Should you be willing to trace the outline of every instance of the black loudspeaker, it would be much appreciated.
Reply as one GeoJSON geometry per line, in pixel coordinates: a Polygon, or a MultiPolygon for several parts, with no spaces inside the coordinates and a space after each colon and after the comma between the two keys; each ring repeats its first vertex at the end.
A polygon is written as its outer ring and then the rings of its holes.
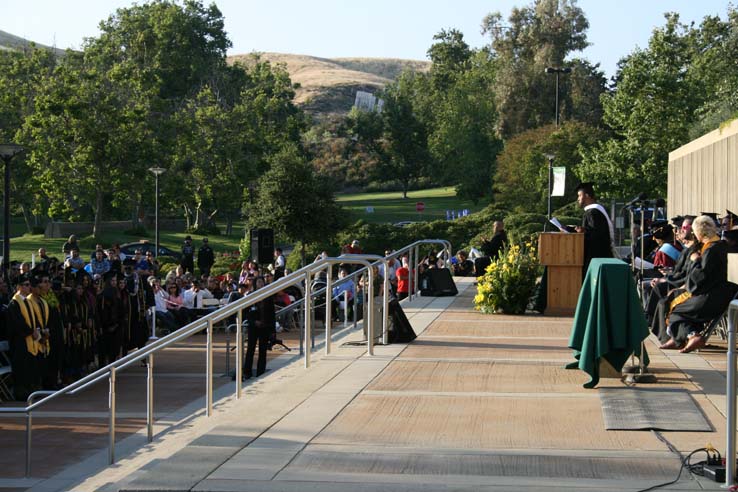
{"type": "Polygon", "coordinates": [[[408,343],[412,341],[417,337],[399,302],[395,298],[389,302],[390,323],[388,327],[388,343],[408,343]]]}
{"type": "Polygon", "coordinates": [[[251,229],[250,234],[251,256],[259,265],[271,264],[273,262],[274,246],[274,234],[272,229],[251,229]]]}
{"type": "Polygon", "coordinates": [[[454,296],[459,294],[449,270],[445,268],[431,268],[426,271],[420,281],[421,291],[421,296],[431,296],[435,297],[446,296],[454,296]]]}

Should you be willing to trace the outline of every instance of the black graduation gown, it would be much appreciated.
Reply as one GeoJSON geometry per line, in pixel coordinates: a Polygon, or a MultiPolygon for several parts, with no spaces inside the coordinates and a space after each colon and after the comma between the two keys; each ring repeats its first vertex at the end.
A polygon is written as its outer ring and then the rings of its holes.
{"type": "MultiPolygon", "coordinates": [[[[8,338],[10,353],[10,358],[14,384],[13,388],[14,398],[19,401],[25,401],[28,395],[40,388],[40,369],[37,357],[28,352],[26,342],[26,337],[33,334],[33,328],[28,326],[22,314],[17,300],[13,299],[9,303],[7,311],[8,331],[8,338]]],[[[28,299],[27,303],[33,302],[28,299]]]]}
{"type": "Polygon", "coordinates": [[[724,311],[735,293],[735,285],[728,282],[727,277],[727,257],[728,245],[722,241],[717,241],[702,254],[701,258],[691,264],[686,279],[686,288],[693,296],[675,307],[669,317],[670,329],[675,340],[680,343],[686,341],[688,335],[703,324],[721,315],[724,311]]]}
{"type": "Polygon", "coordinates": [[[582,228],[584,231],[584,261],[582,275],[582,279],[585,276],[590,263],[593,258],[612,258],[612,244],[609,226],[607,219],[603,213],[597,209],[593,208],[588,210],[585,210],[582,223],[582,228]]]}

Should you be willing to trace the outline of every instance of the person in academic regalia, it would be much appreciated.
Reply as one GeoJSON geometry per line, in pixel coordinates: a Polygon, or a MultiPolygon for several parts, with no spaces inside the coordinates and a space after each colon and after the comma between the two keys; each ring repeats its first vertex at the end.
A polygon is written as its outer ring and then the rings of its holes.
{"type": "Polygon", "coordinates": [[[64,359],[64,327],[59,297],[52,289],[52,285],[48,274],[42,270],[39,276],[38,295],[46,304],[49,310],[49,316],[47,326],[49,339],[48,340],[49,345],[46,360],[46,365],[44,373],[42,377],[43,387],[46,390],[55,390],[59,388],[60,376],[64,359]]]}
{"type": "Polygon", "coordinates": [[[711,217],[703,215],[695,219],[692,227],[695,235],[701,245],[699,249],[691,254],[692,263],[686,278],[686,291],[671,303],[668,319],[668,331],[671,339],[659,347],[663,349],[672,349],[681,348],[681,352],[688,352],[703,347],[706,341],[699,333],[704,324],[723,313],[734,294],[734,285],[727,281],[727,244],[720,240],[718,226],[711,217]]]}
{"type": "Polygon", "coordinates": [[[134,270],[136,262],[131,259],[125,259],[123,263],[124,278],[126,283],[126,289],[128,297],[127,337],[124,337],[124,356],[130,350],[134,348],[143,348],[148,340],[148,331],[146,323],[146,309],[144,295],[144,288],[138,274],[134,270]]]}
{"type": "Polygon", "coordinates": [[[25,401],[30,394],[40,388],[40,374],[37,358],[42,335],[40,327],[36,321],[35,314],[28,299],[31,292],[31,281],[28,275],[20,275],[16,287],[16,292],[9,303],[7,312],[8,332],[11,365],[14,383],[13,388],[14,398],[19,401],[25,401]]]}
{"type": "Polygon", "coordinates": [[[98,296],[98,310],[97,314],[99,323],[98,331],[99,339],[98,355],[99,359],[99,367],[103,367],[108,364],[114,361],[118,358],[120,351],[122,329],[120,312],[121,307],[116,275],[109,271],[104,278],[105,285],[102,291],[98,296]]]}
{"type": "Polygon", "coordinates": [[[31,292],[27,298],[38,326],[40,327],[41,337],[38,341],[37,360],[40,381],[43,389],[53,389],[56,383],[50,384],[47,388],[44,378],[47,373],[49,364],[53,362],[50,359],[51,355],[49,322],[51,313],[48,303],[41,297],[42,293],[42,286],[44,283],[48,284],[48,277],[43,277],[31,274],[31,292]]]}
{"type": "Polygon", "coordinates": [[[580,233],[584,233],[584,261],[582,273],[582,279],[586,274],[589,264],[593,258],[613,258],[613,226],[606,211],[602,205],[596,203],[593,183],[580,183],[577,187],[577,202],[580,208],[584,208],[584,214],[582,225],[575,230],[580,233]]]}

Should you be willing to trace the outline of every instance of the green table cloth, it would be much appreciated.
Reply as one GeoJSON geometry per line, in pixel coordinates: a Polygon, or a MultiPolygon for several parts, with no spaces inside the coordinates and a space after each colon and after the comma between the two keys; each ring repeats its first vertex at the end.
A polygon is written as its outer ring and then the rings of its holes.
{"type": "MultiPolygon", "coordinates": [[[[619,372],[632,353],[640,356],[641,341],[647,337],[649,332],[647,323],[629,266],[621,260],[609,258],[596,258],[591,261],[580,292],[568,346],[574,350],[574,356],[578,361],[565,366],[570,369],[578,368],[590,375],[591,380],[583,386],[592,389],[598,384],[600,359],[604,358],[619,372]]],[[[648,357],[644,352],[644,364],[648,366],[648,357]]]]}

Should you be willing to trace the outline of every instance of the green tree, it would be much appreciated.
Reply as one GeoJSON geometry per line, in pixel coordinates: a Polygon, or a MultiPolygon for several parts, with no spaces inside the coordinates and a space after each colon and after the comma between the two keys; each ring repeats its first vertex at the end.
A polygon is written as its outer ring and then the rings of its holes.
{"type": "Polygon", "coordinates": [[[386,180],[397,179],[402,185],[403,198],[407,198],[407,192],[411,184],[423,175],[430,164],[430,155],[428,151],[428,132],[426,126],[414,110],[412,99],[412,77],[408,74],[403,74],[397,82],[387,86],[382,93],[384,105],[381,115],[384,122],[384,153],[386,157],[381,165],[380,171],[386,180]]]}
{"type": "Polygon", "coordinates": [[[552,198],[553,209],[558,208],[575,199],[574,189],[580,178],[578,169],[584,151],[595,146],[607,135],[605,131],[579,122],[566,122],[557,129],[552,125],[529,130],[509,139],[497,161],[497,168],[494,180],[494,197],[497,204],[509,209],[530,212],[545,212],[547,207],[548,187],[548,155],[554,155],[553,166],[563,166],[567,168],[565,196],[552,198]]]}
{"type": "MultiPolygon", "coordinates": [[[[565,61],[569,54],[582,50],[588,46],[586,34],[589,24],[583,12],[577,5],[575,0],[535,0],[530,6],[513,9],[505,26],[499,12],[487,15],[482,24],[482,31],[492,37],[489,49],[498,66],[497,72],[495,98],[499,114],[498,133],[506,138],[526,130],[544,125],[555,119],[555,77],[544,72],[545,67],[556,67],[569,66],[565,61]]],[[[605,90],[604,77],[593,67],[578,62],[569,65],[576,71],[574,77],[560,76],[561,102],[559,106],[560,115],[566,119],[582,114],[592,114],[592,107],[598,105],[599,95],[605,90]],[[585,90],[573,93],[572,86],[585,86],[585,90]]]]}
{"type": "Polygon", "coordinates": [[[604,120],[614,132],[615,137],[584,153],[584,158],[577,171],[583,179],[597,182],[603,196],[616,197],[629,196],[640,191],[662,195],[666,192],[668,152],[689,141],[688,131],[694,119],[695,112],[701,103],[701,83],[688,75],[694,52],[693,34],[688,27],[680,23],[677,14],[667,14],[666,25],[655,30],[646,49],[637,50],[621,61],[616,78],[617,84],[614,93],[603,95],[604,120]]]}
{"type": "Polygon", "coordinates": [[[470,61],[472,55],[472,51],[469,46],[464,40],[461,32],[455,29],[451,29],[448,31],[442,30],[433,37],[435,42],[429,49],[427,53],[432,62],[431,73],[431,79],[434,89],[438,91],[443,91],[449,89],[454,83],[459,74],[463,73],[468,69],[470,61]]]}
{"type": "Polygon", "coordinates": [[[477,202],[491,196],[494,166],[497,155],[502,149],[502,142],[496,135],[497,112],[494,103],[494,73],[492,64],[483,53],[476,53],[469,62],[467,70],[456,74],[453,85],[445,90],[434,95],[436,102],[433,106],[433,120],[432,131],[429,137],[429,146],[435,161],[439,164],[445,181],[456,185],[457,196],[477,202]]]}
{"type": "Polygon", "coordinates": [[[346,223],[345,214],[339,205],[335,202],[330,184],[316,175],[310,165],[295,144],[287,144],[282,150],[270,157],[270,169],[259,178],[255,199],[244,203],[244,210],[248,217],[249,227],[265,227],[273,229],[276,236],[295,243],[299,242],[302,246],[302,260],[305,265],[305,243],[323,242],[335,236],[346,223]]]}

